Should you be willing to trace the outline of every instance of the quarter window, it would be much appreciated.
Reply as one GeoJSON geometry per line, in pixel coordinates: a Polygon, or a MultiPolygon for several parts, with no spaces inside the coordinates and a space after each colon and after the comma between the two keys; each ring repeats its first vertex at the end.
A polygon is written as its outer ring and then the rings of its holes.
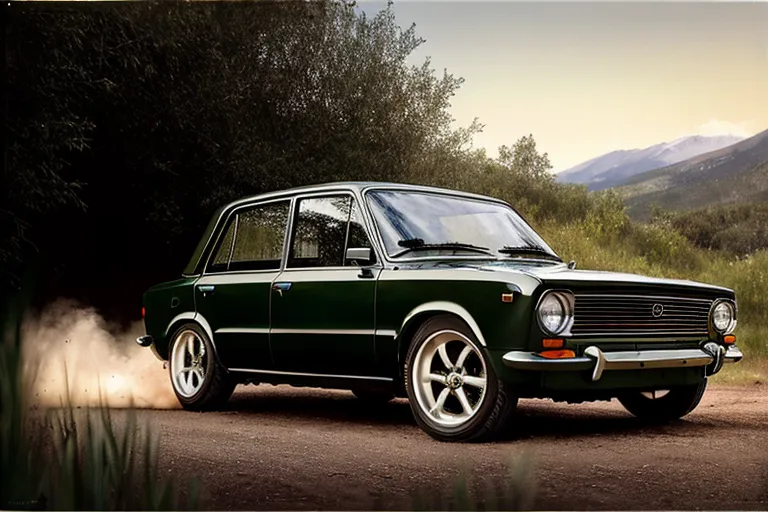
{"type": "MultiPolygon", "coordinates": [[[[346,246],[348,248],[371,248],[371,257],[374,258],[374,253],[362,219],[362,215],[357,202],[352,199],[351,212],[349,224],[348,239],[346,246]]],[[[345,258],[344,266],[356,266],[356,262],[346,259],[345,258]]]]}
{"type": "Polygon", "coordinates": [[[262,270],[279,269],[283,251],[283,244],[289,210],[289,201],[275,202],[240,211],[231,219],[225,235],[222,239],[210,266],[209,271],[244,270],[262,270]]]}

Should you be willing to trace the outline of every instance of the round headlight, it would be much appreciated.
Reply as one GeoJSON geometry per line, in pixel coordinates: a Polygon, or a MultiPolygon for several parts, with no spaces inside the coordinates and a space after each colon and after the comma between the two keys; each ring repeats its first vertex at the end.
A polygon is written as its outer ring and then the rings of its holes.
{"type": "Polygon", "coordinates": [[[572,318],[572,302],[569,295],[561,292],[550,292],[543,297],[539,304],[537,313],[541,327],[548,333],[556,335],[562,333],[569,324],[572,318]]]}
{"type": "Polygon", "coordinates": [[[728,302],[719,302],[714,308],[712,312],[712,323],[714,328],[719,332],[724,333],[732,329],[735,319],[735,311],[733,305],[728,302]]]}

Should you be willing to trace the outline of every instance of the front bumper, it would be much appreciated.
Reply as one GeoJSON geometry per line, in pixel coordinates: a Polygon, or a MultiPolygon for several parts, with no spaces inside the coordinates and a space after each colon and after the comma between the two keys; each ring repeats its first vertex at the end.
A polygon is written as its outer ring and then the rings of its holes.
{"type": "Polygon", "coordinates": [[[707,367],[707,374],[712,375],[718,372],[724,363],[735,363],[743,358],[742,352],[734,345],[726,347],[710,342],[700,348],[688,349],[654,350],[605,352],[594,346],[589,346],[584,352],[584,356],[561,359],[548,359],[534,352],[512,351],[503,355],[503,362],[507,367],[522,370],[545,371],[592,371],[592,380],[596,381],[600,379],[604,371],[694,367],[707,367]]]}

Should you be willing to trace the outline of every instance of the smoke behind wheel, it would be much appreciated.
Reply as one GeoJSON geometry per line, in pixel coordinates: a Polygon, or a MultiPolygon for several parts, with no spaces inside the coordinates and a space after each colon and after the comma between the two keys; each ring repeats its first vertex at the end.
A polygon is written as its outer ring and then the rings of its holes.
{"type": "Polygon", "coordinates": [[[150,350],[137,345],[134,339],[144,333],[143,322],[136,321],[127,329],[110,325],[93,309],[81,306],[71,300],[57,300],[38,315],[25,318],[22,329],[25,370],[31,404],[43,407],[56,407],[68,402],[75,406],[94,406],[103,405],[116,408],[134,407],[163,409],[180,407],[171,387],[167,371],[150,350]]]}

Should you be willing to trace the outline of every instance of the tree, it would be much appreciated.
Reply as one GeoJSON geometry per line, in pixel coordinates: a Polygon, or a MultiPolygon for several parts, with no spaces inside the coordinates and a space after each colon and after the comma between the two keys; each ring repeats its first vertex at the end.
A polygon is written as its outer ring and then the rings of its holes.
{"type": "Polygon", "coordinates": [[[2,179],[0,250],[3,267],[16,271],[33,254],[46,259],[40,280],[51,284],[48,295],[66,293],[99,305],[115,303],[118,310],[135,309],[142,291],[150,284],[179,274],[215,208],[235,198],[304,184],[347,179],[405,181],[425,160],[425,155],[454,155],[463,138],[451,125],[448,102],[462,82],[448,73],[436,75],[428,60],[418,66],[410,66],[405,59],[423,42],[412,27],[402,31],[389,8],[370,18],[347,4],[331,2],[240,3],[125,3],[84,5],[14,4],[7,19],[8,91],[8,168],[2,179]]]}

